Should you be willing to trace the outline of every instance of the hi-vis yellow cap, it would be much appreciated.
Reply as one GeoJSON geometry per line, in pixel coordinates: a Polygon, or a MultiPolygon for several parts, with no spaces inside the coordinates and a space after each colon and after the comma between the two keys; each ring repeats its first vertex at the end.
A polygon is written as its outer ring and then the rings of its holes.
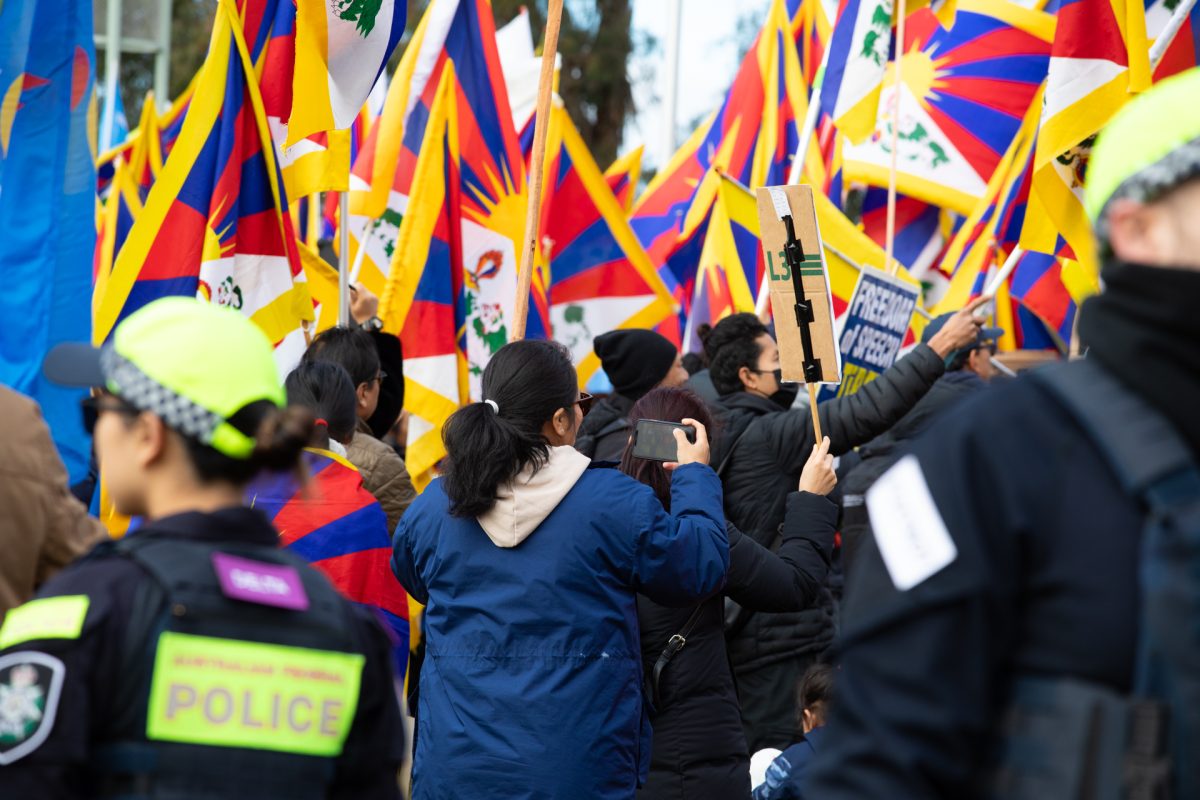
{"type": "Polygon", "coordinates": [[[1151,202],[1178,185],[1200,175],[1200,68],[1194,68],[1154,86],[1125,105],[1100,133],[1088,164],[1084,202],[1086,211],[1096,228],[1098,239],[1107,239],[1106,208],[1116,198],[1129,198],[1142,202],[1151,202]]]}
{"type": "Polygon", "coordinates": [[[169,427],[238,460],[250,457],[255,445],[253,426],[259,419],[237,419],[238,412],[263,400],[281,408],[286,405],[286,394],[280,382],[271,343],[257,326],[238,312],[192,298],[172,297],[154,301],[130,315],[116,328],[111,342],[99,350],[85,344],[67,343],[55,347],[47,356],[43,369],[49,379],[67,385],[104,387],[136,408],[159,415],[169,427]]]}

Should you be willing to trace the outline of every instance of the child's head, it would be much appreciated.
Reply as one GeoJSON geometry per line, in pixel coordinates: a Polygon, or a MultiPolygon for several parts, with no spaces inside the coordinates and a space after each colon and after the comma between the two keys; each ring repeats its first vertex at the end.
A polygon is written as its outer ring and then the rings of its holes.
{"type": "Polygon", "coordinates": [[[823,663],[815,663],[808,668],[798,685],[798,708],[800,715],[799,724],[805,734],[825,724],[833,685],[834,667],[823,663]]]}

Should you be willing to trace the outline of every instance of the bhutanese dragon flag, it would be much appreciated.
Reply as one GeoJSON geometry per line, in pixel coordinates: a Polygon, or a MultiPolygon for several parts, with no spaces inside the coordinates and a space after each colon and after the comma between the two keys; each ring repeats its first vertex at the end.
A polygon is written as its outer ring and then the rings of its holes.
{"type": "Polygon", "coordinates": [[[296,0],[296,62],[293,81],[293,103],[288,124],[288,145],[294,144],[315,133],[349,128],[357,117],[405,30],[407,0],[296,0]]]}

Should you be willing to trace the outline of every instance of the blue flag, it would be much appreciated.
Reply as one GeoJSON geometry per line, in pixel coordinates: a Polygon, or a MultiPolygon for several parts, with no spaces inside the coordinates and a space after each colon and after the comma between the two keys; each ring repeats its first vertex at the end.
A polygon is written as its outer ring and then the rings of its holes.
{"type": "Polygon", "coordinates": [[[83,393],[50,385],[41,373],[41,362],[49,348],[58,342],[90,340],[91,265],[95,238],[95,144],[87,128],[94,81],[93,17],[91,0],[5,0],[0,7],[0,232],[3,291],[0,298],[0,382],[38,400],[73,481],[86,472],[90,444],[83,431],[78,403],[83,393]]]}

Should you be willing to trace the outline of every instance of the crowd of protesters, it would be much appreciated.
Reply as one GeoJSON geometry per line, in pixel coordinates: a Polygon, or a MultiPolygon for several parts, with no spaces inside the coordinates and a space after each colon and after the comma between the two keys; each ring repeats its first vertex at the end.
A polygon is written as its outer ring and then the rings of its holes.
{"type": "Polygon", "coordinates": [[[753,314],[732,314],[702,333],[704,352],[684,355],[653,330],[620,330],[597,337],[593,346],[614,391],[598,400],[583,392],[567,348],[549,341],[518,341],[499,349],[483,371],[480,396],[446,421],[440,476],[417,494],[394,439],[403,406],[403,361],[396,338],[379,333],[372,296],[359,286],[352,328],[323,332],[281,384],[267,342],[242,316],[187,299],[160,300],[125,319],[106,349],[60,345],[45,361],[48,378],[92,389],[83,410],[110,502],[141,525],[115,541],[74,496],[35,404],[0,387],[0,797],[357,798],[543,798],[823,800],[846,798],[1180,798],[1200,796],[1200,572],[1200,314],[1200,118],[1195,71],[1138,98],[1106,130],[1093,157],[1087,197],[1104,263],[1105,292],[1082,306],[1079,332],[1089,358],[1011,381],[993,379],[999,329],[984,326],[984,297],[933,320],[912,350],[857,392],[812,406],[783,380],[774,330],[753,314]],[[644,425],[672,425],[673,456],[649,457],[637,444],[644,425]],[[1171,131],[1142,142],[1144,121],[1171,117],[1171,131]],[[288,684],[316,674],[329,685],[305,691],[288,684]],[[412,758],[411,787],[398,776],[406,747],[412,758]],[[238,672],[227,690],[204,669],[238,672]],[[282,669],[271,686],[248,675],[282,669]]]}

